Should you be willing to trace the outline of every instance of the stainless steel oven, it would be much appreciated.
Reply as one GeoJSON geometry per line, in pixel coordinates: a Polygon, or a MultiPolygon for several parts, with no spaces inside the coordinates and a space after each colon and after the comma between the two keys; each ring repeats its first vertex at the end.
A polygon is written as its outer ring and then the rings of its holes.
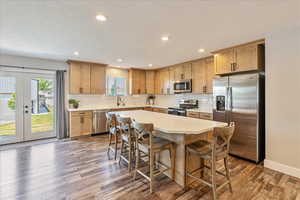
{"type": "Polygon", "coordinates": [[[186,80],[183,80],[174,82],[174,83],[173,87],[174,91],[175,94],[182,93],[191,93],[192,91],[192,80],[190,79],[186,80]]]}

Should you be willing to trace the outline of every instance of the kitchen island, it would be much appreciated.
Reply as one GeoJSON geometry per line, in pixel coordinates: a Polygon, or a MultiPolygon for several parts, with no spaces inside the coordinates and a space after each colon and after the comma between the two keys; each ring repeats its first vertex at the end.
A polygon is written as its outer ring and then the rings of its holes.
{"type": "MultiPolygon", "coordinates": [[[[128,111],[114,112],[122,117],[130,117],[131,119],[141,123],[152,123],[154,126],[155,134],[160,137],[173,141],[176,145],[176,153],[175,176],[175,180],[179,185],[184,186],[185,162],[185,145],[192,143],[200,139],[207,139],[210,133],[212,133],[214,127],[226,126],[228,124],[209,120],[198,119],[185,117],[152,112],[141,110],[137,110],[135,111],[128,111]]],[[[194,169],[198,167],[202,164],[197,157],[190,156],[188,162],[189,169],[194,169]]],[[[162,152],[160,156],[160,161],[166,165],[170,165],[170,161],[169,159],[168,152],[162,152]]],[[[170,176],[169,172],[167,172],[166,175],[170,176]]]]}

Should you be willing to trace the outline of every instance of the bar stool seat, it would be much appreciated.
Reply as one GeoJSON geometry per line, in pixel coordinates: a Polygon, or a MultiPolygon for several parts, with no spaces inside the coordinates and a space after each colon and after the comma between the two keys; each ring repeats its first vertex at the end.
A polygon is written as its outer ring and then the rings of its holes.
{"type": "MultiPolygon", "coordinates": [[[[169,145],[172,145],[172,142],[163,138],[153,136],[152,141],[153,145],[152,143],[152,148],[153,150],[158,149],[163,149],[161,148],[165,147],[169,145]]],[[[142,146],[146,147],[148,149],[150,148],[149,143],[149,142],[145,140],[141,142],[142,144],[142,146]]],[[[140,143],[139,145],[141,145],[140,143]]]]}
{"type": "MultiPolygon", "coordinates": [[[[212,158],[212,153],[211,142],[204,140],[200,140],[196,142],[188,145],[186,146],[187,150],[188,151],[194,154],[196,154],[200,156],[202,158],[206,160],[211,160],[212,158]]],[[[216,160],[218,160],[222,159],[227,156],[226,151],[225,151],[222,149],[216,149],[215,156],[216,156],[216,160]]]]}

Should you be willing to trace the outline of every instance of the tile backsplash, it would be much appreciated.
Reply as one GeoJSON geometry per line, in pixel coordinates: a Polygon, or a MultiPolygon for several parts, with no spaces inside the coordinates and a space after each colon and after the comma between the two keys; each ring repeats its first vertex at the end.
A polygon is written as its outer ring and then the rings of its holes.
{"type": "MultiPolygon", "coordinates": [[[[212,112],[213,98],[211,94],[178,94],[174,95],[157,95],[156,94],[155,105],[168,107],[177,106],[178,106],[180,100],[183,99],[197,99],[199,103],[199,109],[203,112],[212,112]]],[[[116,105],[116,97],[111,96],[99,95],[69,95],[69,98],[73,98],[80,101],[80,107],[86,107],[101,106],[103,105],[108,106],[112,105],[112,106],[116,105]]],[[[146,103],[146,99],[148,95],[131,95],[133,96],[128,96],[122,97],[127,105],[136,105],[138,106],[147,104],[146,103]]]]}
{"type": "Polygon", "coordinates": [[[199,104],[199,109],[203,112],[212,112],[213,101],[213,97],[212,94],[178,94],[174,95],[156,95],[155,104],[163,106],[178,106],[181,99],[197,99],[199,104]]]}

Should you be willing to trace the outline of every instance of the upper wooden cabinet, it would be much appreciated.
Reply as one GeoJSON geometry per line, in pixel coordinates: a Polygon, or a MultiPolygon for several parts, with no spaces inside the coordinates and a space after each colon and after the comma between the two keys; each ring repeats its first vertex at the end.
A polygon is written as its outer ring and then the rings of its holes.
{"type": "Polygon", "coordinates": [[[223,74],[248,71],[256,70],[260,70],[264,68],[264,45],[263,40],[259,40],[261,41],[256,41],[252,43],[249,43],[226,49],[214,52],[215,72],[215,73],[220,75],[223,74]]]}
{"type": "Polygon", "coordinates": [[[91,63],[76,61],[68,61],[69,65],[69,88],[70,94],[103,94],[105,93],[106,81],[106,75],[105,73],[106,69],[106,65],[103,64],[91,63]]]}
{"type": "Polygon", "coordinates": [[[192,73],[193,71],[192,78],[192,92],[195,93],[212,93],[212,83],[214,75],[214,62],[213,57],[208,57],[210,58],[206,58],[198,60],[192,63],[192,73]]]}
{"type": "Polygon", "coordinates": [[[153,70],[147,70],[146,73],[146,94],[155,94],[155,71],[153,70]]]}
{"type": "Polygon", "coordinates": [[[203,93],[205,92],[206,82],[205,73],[206,75],[205,68],[205,60],[203,59],[199,60],[198,60],[194,62],[193,61],[192,68],[193,73],[192,82],[192,92],[195,93],[203,93]]]}
{"type": "Polygon", "coordinates": [[[175,81],[190,79],[191,79],[192,75],[192,64],[190,61],[189,63],[179,64],[178,64],[173,67],[174,69],[174,73],[175,73],[174,75],[175,81]]]}
{"type": "Polygon", "coordinates": [[[134,95],[135,94],[146,94],[146,74],[145,70],[135,69],[130,69],[129,72],[129,93],[134,95]]]}
{"type": "Polygon", "coordinates": [[[206,77],[205,75],[206,81],[206,89],[205,93],[213,93],[213,79],[215,75],[214,68],[214,58],[212,57],[210,57],[205,59],[205,71],[206,77]]]}
{"type": "Polygon", "coordinates": [[[93,64],[91,66],[91,94],[105,94],[106,90],[106,67],[105,65],[93,64]]]}

